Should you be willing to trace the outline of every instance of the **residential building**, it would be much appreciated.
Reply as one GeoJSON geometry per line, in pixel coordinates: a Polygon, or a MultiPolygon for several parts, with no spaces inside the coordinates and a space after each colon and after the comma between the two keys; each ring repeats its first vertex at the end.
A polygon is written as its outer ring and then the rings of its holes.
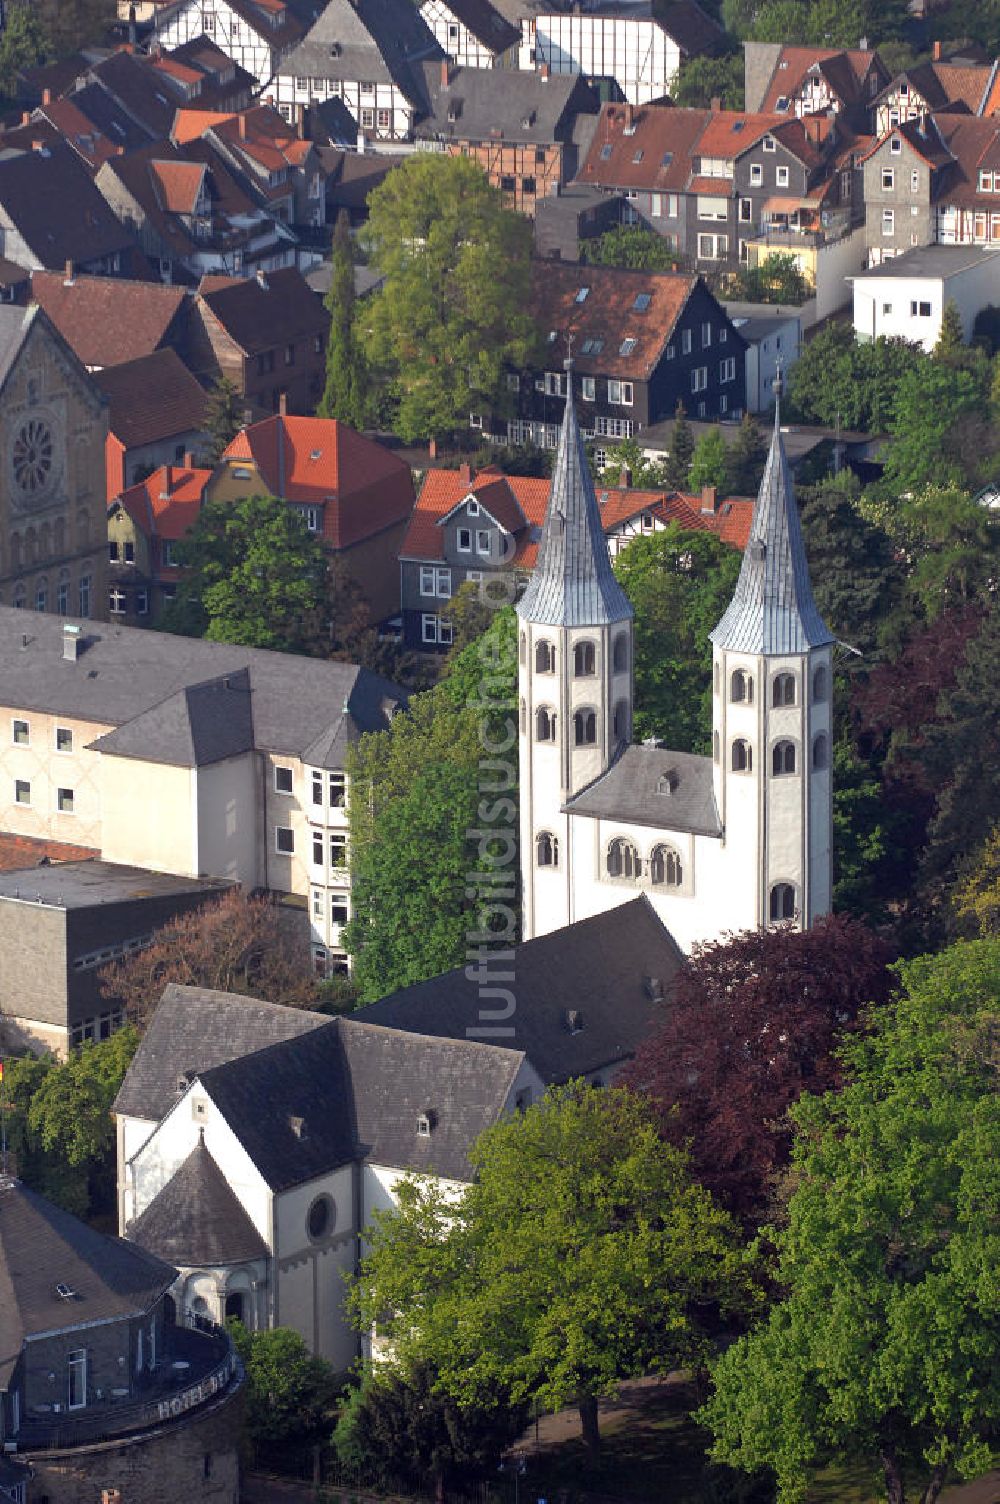
{"type": "Polygon", "coordinates": [[[356,666],[118,626],[106,631],[0,607],[0,704],[13,730],[7,747],[0,746],[0,827],[13,834],[45,839],[65,837],[65,814],[33,796],[34,786],[74,790],[75,830],[86,824],[102,860],[185,877],[209,876],[277,894],[308,929],[319,968],[347,966],[339,937],[349,909],[346,752],[361,732],[384,729],[406,695],[387,681],[356,666]],[[70,748],[59,747],[59,728],[72,732],[70,748]]]}
{"type": "Polygon", "coordinates": [[[866,47],[846,50],[788,45],[768,42],[744,42],[745,106],[748,112],[771,112],[799,118],[830,112],[847,117],[855,129],[866,129],[875,101],[890,81],[889,73],[877,52],[866,47]]]}
{"type": "Polygon", "coordinates": [[[0,1437],[3,1443],[3,1492],[11,1500],[52,1498],[70,1504],[97,1499],[170,1497],[214,1504],[238,1504],[242,1372],[225,1329],[178,1324],[175,1303],[168,1292],[177,1275],[176,1269],[131,1243],[100,1233],[6,1173],[0,1179],[0,1283],[6,1292],[2,1310],[3,1358],[0,1367],[0,1437]]]}
{"type": "Polygon", "coordinates": [[[266,494],[282,498],[300,514],[308,530],[317,536],[363,596],[371,624],[397,615],[400,603],[397,558],[414,502],[412,471],[402,458],[338,420],[278,415],[246,427],[229,445],[215,469],[205,494],[208,501],[233,501],[248,496],[266,494]]]}
{"type": "MultiPolygon", "coordinates": [[[[465,582],[478,583],[490,598],[503,593],[505,582],[513,572],[515,594],[526,582],[537,561],[538,541],[549,498],[549,480],[511,475],[490,467],[473,475],[467,464],[455,470],[432,468],[426,473],[399,553],[403,640],[407,647],[427,651],[452,645],[452,626],[447,603],[465,582]]],[[[711,487],[701,497],[631,488],[602,480],[597,495],[602,528],[613,557],[635,537],[652,534],[676,520],[685,529],[711,530],[736,547],[744,547],[749,531],[751,505],[743,498],[719,499],[711,487]]]]}
{"type": "Polygon", "coordinates": [[[934,204],[940,199],[945,179],[951,175],[954,159],[933,118],[896,127],[876,143],[863,158],[864,188],[868,266],[876,266],[901,254],[909,248],[933,243],[938,236],[934,204]]]}
{"type": "Polygon", "coordinates": [[[442,58],[443,53],[413,0],[331,0],[301,43],[282,61],[275,85],[275,99],[282,114],[291,121],[299,106],[311,107],[332,98],[340,99],[356,123],[359,133],[374,141],[411,141],[416,121],[427,109],[420,63],[442,58]]]}
{"type": "MultiPolygon", "coordinates": [[[[41,309],[2,305],[0,311],[0,451],[5,457],[5,484],[0,491],[0,602],[22,610],[101,617],[104,613],[106,549],[104,515],[104,454],[107,431],[107,410],[95,384],[41,309]]],[[[38,618],[20,615],[22,633],[38,618]]]]}
{"type": "MultiPolygon", "coordinates": [[[[404,158],[400,155],[395,155],[385,152],[345,150],[329,144],[320,148],[321,159],[326,176],[327,223],[335,224],[341,212],[346,213],[352,228],[359,228],[368,218],[368,196],[404,158]]],[[[313,110],[309,119],[314,119],[317,112],[313,110]]]]}
{"type": "Polygon", "coordinates": [[[195,283],[205,274],[240,275],[292,266],[296,264],[296,237],[270,214],[244,189],[216,151],[205,141],[188,142],[183,152],[165,140],[106,162],[97,174],[94,182],[120,220],[131,227],[162,280],[195,283]]]}
{"type": "Polygon", "coordinates": [[[781,371],[786,375],[797,361],[801,352],[803,333],[801,313],[793,306],[744,303],[727,300],[724,306],[733,324],[746,343],[746,391],[745,410],[754,414],[771,410],[774,382],[781,371]]]}
{"type": "Polygon", "coordinates": [[[254,76],[240,65],[203,32],[186,42],[158,55],[163,59],[179,62],[201,74],[202,78],[200,91],[192,91],[190,97],[196,100],[202,108],[218,111],[237,111],[250,107],[257,86],[254,76]]]}
{"type": "MultiPolygon", "coordinates": [[[[282,223],[298,226],[322,227],[326,221],[326,173],[318,148],[301,136],[301,119],[298,130],[289,126],[277,110],[266,104],[208,124],[202,134],[232,169],[241,175],[263,207],[282,223]]],[[[308,257],[311,262],[319,254],[313,250],[308,257]]]]}
{"type": "Polygon", "coordinates": [[[156,351],[183,344],[189,300],[184,289],[155,282],[81,275],[71,260],[59,272],[35,271],[31,277],[31,300],[40,306],[83,365],[92,372],[139,359],[156,351]]]}
{"type": "Polygon", "coordinates": [[[183,462],[186,456],[203,452],[209,441],[205,428],[207,394],[172,348],[162,348],[144,357],[96,372],[93,380],[109,403],[109,430],[106,452],[106,498],[109,503],[122,492],[165,464],[183,462]]]}
{"type": "Polygon", "coordinates": [[[958,311],[965,339],[971,339],[976,316],[984,307],[1000,305],[1000,244],[991,247],[942,245],[922,246],[870,268],[853,279],[854,328],[858,340],[864,342],[882,337],[915,340],[930,352],[940,336],[944,308],[951,302],[958,311]]]}
{"type": "Polygon", "coordinates": [[[33,111],[22,113],[21,125],[3,130],[3,147],[27,151],[38,150],[43,144],[47,149],[66,144],[92,175],[110,157],[118,153],[119,144],[102,132],[70,99],[62,98],[54,101],[47,97],[44,103],[33,111]]]}
{"type": "MultiPolygon", "coordinates": [[[[63,861],[0,872],[0,1053],[8,1055],[29,1050],[65,1058],[69,1049],[90,1040],[105,1039],[124,1022],[121,1006],[102,996],[100,968],[117,959],[128,957],[151,942],[153,931],[178,916],[195,910],[220,893],[224,885],[204,878],[168,876],[141,868],[108,864],[91,855],[90,859],[63,861]]],[[[26,766],[32,801],[56,813],[55,825],[66,839],[87,843],[97,837],[86,792],[70,779],[64,784],[50,784],[39,759],[37,772],[26,766]]],[[[64,755],[48,758],[48,770],[59,780],[70,759],[64,755]]],[[[56,739],[72,744],[73,729],[60,726],[56,739]]]]}
{"type": "Polygon", "coordinates": [[[613,573],[572,396],[565,413],[536,567],[516,608],[519,621],[519,728],[522,924],[527,939],[611,909],[644,891],[682,951],[737,931],[787,922],[805,929],[830,910],[832,894],[832,637],[814,603],[776,403],[774,432],[733,599],[713,632],[712,754],[702,757],[632,741],[633,609],[613,573]]]}
{"type": "Polygon", "coordinates": [[[68,146],[61,145],[0,159],[0,244],[5,257],[29,269],[62,270],[70,260],[81,272],[103,275],[129,275],[139,256],[135,236],[116,217],[95,186],[90,172],[68,146]]]}
{"type": "Polygon", "coordinates": [[[600,106],[595,94],[579,75],[545,79],[535,73],[451,67],[447,61],[423,65],[424,86],[430,108],[415,130],[417,149],[471,157],[482,165],[493,185],[501,190],[506,205],[532,216],[539,199],[556,196],[577,170],[577,128],[595,120],[600,106]]]}
{"type": "Polygon", "coordinates": [[[597,4],[567,8],[548,7],[534,18],[535,65],[556,75],[561,73],[582,74],[601,86],[603,97],[622,98],[635,105],[666,97],[674,88],[682,60],[715,50],[722,40],[722,28],[693,0],[670,0],[669,4],[654,6],[646,0],[598,0],[597,4]]]}
{"type": "Polygon", "coordinates": [[[174,554],[175,545],[190,531],[200,512],[212,470],[195,466],[188,455],[181,464],[168,463],[117,495],[108,505],[109,614],[110,620],[144,628],[155,624],[164,605],[173,599],[184,574],[174,554]]]}
{"type": "Polygon", "coordinates": [[[204,35],[254,80],[257,88],[267,85],[274,76],[283,57],[301,41],[308,24],[307,18],[318,13],[320,6],[288,3],[284,0],[180,0],[179,4],[170,6],[156,20],[156,34],[162,49],[173,49],[195,43],[204,35]]]}
{"type": "Polygon", "coordinates": [[[534,222],[535,252],[538,257],[579,261],[581,242],[601,235],[623,223],[629,206],[623,196],[602,193],[600,189],[576,182],[569,185],[557,195],[536,201],[534,222]]]}
{"type": "Polygon", "coordinates": [[[991,112],[988,108],[996,84],[997,64],[961,64],[942,61],[939,57],[899,72],[875,98],[872,105],[874,131],[879,137],[894,127],[932,113],[951,112],[981,116],[991,112]]]}
{"type": "Polygon", "coordinates": [[[504,442],[556,447],[568,379],[561,362],[570,339],[574,357],[573,384],[586,437],[614,442],[638,436],[647,426],[673,414],[680,399],[693,417],[741,416],[745,392],[745,344],[720,305],[697,274],[650,273],[599,266],[565,265],[555,261],[535,261],[532,272],[532,308],[540,328],[547,333],[545,367],[507,375],[509,402],[517,416],[472,414],[469,422],[504,442]]]}
{"type": "Polygon", "coordinates": [[[323,391],[329,315],[298,269],[288,268],[244,279],[215,277],[203,279],[194,298],[184,360],[207,386],[223,375],[234,383],[244,404],[246,423],[278,412],[284,396],[288,413],[313,414],[323,391]]]}
{"type": "Polygon", "coordinates": [[[421,16],[448,60],[462,68],[517,69],[520,32],[489,0],[424,0],[420,10],[421,16]]]}

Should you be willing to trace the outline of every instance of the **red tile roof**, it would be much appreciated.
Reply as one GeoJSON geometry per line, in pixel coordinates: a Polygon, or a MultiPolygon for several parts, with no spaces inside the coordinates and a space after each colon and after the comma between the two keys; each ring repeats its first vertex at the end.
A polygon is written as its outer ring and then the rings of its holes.
{"type": "Polygon", "coordinates": [[[207,486],[213,472],[207,469],[171,465],[160,468],[144,481],[127,489],[122,495],[121,503],[142,534],[150,539],[178,540],[186,534],[197,520],[207,486]]]}
{"type": "Polygon", "coordinates": [[[767,111],[755,114],[726,110],[710,112],[705,128],[695,147],[696,152],[699,156],[732,160],[754,145],[778,126],[787,122],[787,116],[767,111]]]}
{"type": "Polygon", "coordinates": [[[50,863],[78,861],[100,856],[100,850],[45,839],[25,837],[4,832],[0,834],[0,871],[13,871],[37,867],[41,862],[50,863]]]}
{"type": "Polygon", "coordinates": [[[550,335],[550,344],[557,345],[558,357],[549,356],[561,370],[566,334],[573,333],[573,355],[577,370],[585,375],[602,374],[629,379],[649,379],[699,278],[691,273],[657,273],[538,260],[532,266],[531,308],[539,328],[550,335]],[[642,311],[636,307],[637,299],[646,294],[650,300],[642,311]],[[581,302],[579,297],[585,287],[590,290],[581,302]]]}
{"type": "Polygon", "coordinates": [[[178,145],[183,145],[204,135],[206,131],[234,117],[232,112],[221,112],[208,110],[178,109],[170,132],[171,140],[178,145]]]}
{"type": "Polygon", "coordinates": [[[877,54],[867,50],[849,50],[786,46],[781,49],[772,77],[761,101],[761,111],[775,111],[778,98],[784,97],[790,99],[799,93],[811,68],[817,63],[829,81],[834,91],[846,104],[860,100],[862,84],[872,66],[881,66],[877,54]]]}
{"type": "Polygon", "coordinates": [[[408,519],[413,507],[413,482],[409,466],[390,451],[337,420],[277,415],[252,425],[238,435],[224,453],[223,460],[252,459],[271,493],[293,503],[324,507],[324,538],[334,549],[345,549],[408,519]]]}
{"type": "Polygon", "coordinates": [[[172,348],[162,348],[142,357],[95,373],[95,382],[110,401],[110,431],[129,449],[203,429],[208,395],[172,348]]]}
{"type": "Polygon", "coordinates": [[[179,161],[152,160],[149,164],[150,175],[154,185],[160,207],[167,212],[190,216],[194,213],[207,169],[204,164],[179,161]]]}
{"type": "Polygon", "coordinates": [[[609,188],[646,188],[652,191],[679,191],[685,189],[691,168],[691,153],[710,113],[703,109],[681,109],[651,105],[635,108],[620,104],[604,104],[578,177],[581,182],[609,188]]]}
{"type": "Polygon", "coordinates": [[[83,363],[91,367],[112,366],[141,357],[160,347],[179,318],[186,302],[185,289],[156,283],[104,277],[77,275],[68,286],[64,272],[35,271],[32,275],[32,299],[40,305],[83,363]]]}

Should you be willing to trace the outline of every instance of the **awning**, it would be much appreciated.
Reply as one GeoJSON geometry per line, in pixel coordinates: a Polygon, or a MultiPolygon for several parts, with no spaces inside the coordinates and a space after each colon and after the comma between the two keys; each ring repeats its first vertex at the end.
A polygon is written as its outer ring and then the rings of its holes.
{"type": "Polygon", "coordinates": [[[815,212],[815,205],[806,199],[782,197],[772,197],[765,201],[763,208],[764,214],[779,215],[787,215],[803,209],[815,212]]]}

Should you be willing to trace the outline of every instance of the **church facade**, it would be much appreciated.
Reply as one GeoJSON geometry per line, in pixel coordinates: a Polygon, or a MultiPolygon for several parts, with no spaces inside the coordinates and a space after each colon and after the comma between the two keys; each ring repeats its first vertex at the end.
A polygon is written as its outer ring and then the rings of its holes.
{"type": "Polygon", "coordinates": [[[633,700],[633,612],[614,575],[571,396],[567,403],[535,572],[519,604],[519,749],[521,788],[521,854],[524,939],[529,939],[646,895],[683,951],[733,932],[786,922],[805,929],[830,910],[832,894],[832,655],[835,641],[815,606],[778,414],[733,601],[713,632],[712,754],[700,756],[631,741],[633,700]]]}

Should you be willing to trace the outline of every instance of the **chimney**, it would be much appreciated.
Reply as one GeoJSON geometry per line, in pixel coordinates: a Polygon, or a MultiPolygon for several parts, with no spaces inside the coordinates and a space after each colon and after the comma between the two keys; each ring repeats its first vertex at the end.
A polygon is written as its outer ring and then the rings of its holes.
{"type": "Polygon", "coordinates": [[[938,62],[941,60],[942,54],[942,44],[940,40],[934,40],[932,44],[932,55],[933,61],[938,62]]]}
{"type": "Polygon", "coordinates": [[[247,132],[246,117],[245,111],[240,111],[238,118],[238,127],[239,137],[241,141],[245,141],[247,132]]]}
{"type": "Polygon", "coordinates": [[[437,448],[436,439],[432,438],[429,442],[428,449],[428,456],[431,461],[435,461],[437,457],[437,448]]]}
{"type": "Polygon", "coordinates": [[[279,395],[278,413],[282,418],[287,417],[287,392],[281,391],[279,395]]]}
{"type": "Polygon", "coordinates": [[[306,106],[300,103],[296,107],[296,116],[295,121],[296,131],[296,135],[299,140],[306,140],[306,106]]]}
{"type": "Polygon", "coordinates": [[[137,20],[135,3],[129,4],[128,19],[128,40],[130,49],[134,51],[137,45],[137,20]]]}
{"type": "Polygon", "coordinates": [[[173,464],[168,464],[163,467],[164,473],[164,492],[168,497],[171,493],[173,488],[173,464]]]}
{"type": "Polygon", "coordinates": [[[27,126],[31,121],[31,114],[27,111],[23,111],[21,119],[21,126],[27,126]]]}
{"type": "Polygon", "coordinates": [[[539,74],[542,81],[548,81],[550,76],[550,68],[548,63],[544,63],[540,65],[539,74]]]}
{"type": "Polygon", "coordinates": [[[74,662],[78,660],[81,644],[82,627],[64,622],[62,631],[63,649],[63,658],[68,661],[74,662]]]}
{"type": "Polygon", "coordinates": [[[865,36],[861,36],[859,43],[859,50],[866,53],[869,49],[869,39],[865,36]]]}
{"type": "Polygon", "coordinates": [[[357,144],[356,148],[359,155],[364,155],[366,148],[366,140],[364,130],[359,127],[357,135],[357,144]]]}
{"type": "Polygon", "coordinates": [[[74,285],[75,279],[75,271],[73,259],[68,259],[65,264],[65,275],[64,286],[70,286],[74,285]]]}
{"type": "Polygon", "coordinates": [[[721,111],[721,96],[712,96],[710,102],[710,107],[711,111],[717,113],[721,111]]]}
{"type": "Polygon", "coordinates": [[[195,467],[194,455],[192,451],[186,451],[184,455],[184,468],[188,470],[193,470],[195,467]]]}
{"type": "Polygon", "coordinates": [[[52,99],[51,89],[45,88],[42,94],[42,106],[47,107],[51,105],[52,99]]]}
{"type": "Polygon", "coordinates": [[[634,106],[630,103],[626,103],[624,113],[624,125],[627,130],[633,128],[634,122],[634,106]]]}
{"type": "Polygon", "coordinates": [[[717,511],[718,506],[717,493],[717,487],[710,485],[704,485],[702,488],[701,499],[701,510],[702,514],[714,515],[717,511]]]}
{"type": "Polygon", "coordinates": [[[440,87],[446,89],[449,85],[449,62],[447,58],[442,58],[440,66],[440,87]]]}
{"type": "Polygon", "coordinates": [[[460,481],[463,485],[467,486],[471,484],[471,468],[469,462],[462,462],[459,468],[459,475],[460,481]]]}

